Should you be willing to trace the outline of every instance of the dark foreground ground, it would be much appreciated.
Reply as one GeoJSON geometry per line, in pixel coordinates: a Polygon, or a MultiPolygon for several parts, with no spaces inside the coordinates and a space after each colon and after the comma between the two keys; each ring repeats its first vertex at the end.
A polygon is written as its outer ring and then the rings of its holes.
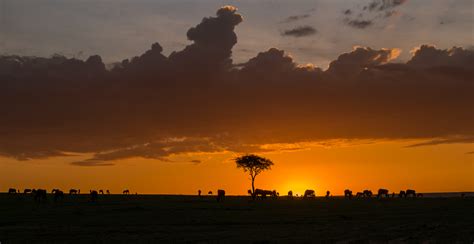
{"type": "Polygon", "coordinates": [[[474,243],[474,197],[445,197],[427,197],[416,199],[354,199],[348,200],[340,198],[326,199],[319,198],[310,200],[269,199],[253,202],[247,197],[227,197],[224,202],[219,203],[212,197],[141,195],[121,195],[99,196],[99,202],[91,203],[87,195],[71,196],[67,195],[63,201],[53,202],[51,195],[46,203],[36,204],[30,196],[20,194],[14,195],[0,194],[0,244],[29,242],[56,243],[131,243],[194,242],[205,243],[252,242],[256,243],[321,242],[383,242],[474,243]]]}

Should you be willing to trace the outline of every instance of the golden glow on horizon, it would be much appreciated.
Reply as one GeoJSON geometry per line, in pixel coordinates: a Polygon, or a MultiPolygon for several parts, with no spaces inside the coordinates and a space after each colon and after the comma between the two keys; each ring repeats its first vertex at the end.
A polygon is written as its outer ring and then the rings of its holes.
{"type": "MultiPolygon", "coordinates": [[[[272,170],[264,172],[256,178],[256,187],[266,189],[276,189],[283,197],[290,189],[296,194],[302,194],[305,189],[315,189],[318,196],[323,196],[328,189],[334,195],[341,195],[345,188],[349,188],[355,192],[365,189],[377,190],[380,186],[396,192],[402,189],[412,188],[424,192],[474,191],[474,154],[466,154],[474,149],[472,144],[451,144],[412,148],[404,148],[412,142],[389,142],[342,144],[314,144],[304,150],[284,150],[298,148],[306,144],[291,145],[281,144],[277,147],[283,151],[260,154],[275,161],[272,170]]],[[[245,195],[250,187],[248,176],[241,169],[237,169],[232,159],[236,155],[231,153],[198,153],[170,157],[173,162],[163,162],[141,159],[133,159],[116,162],[115,166],[84,167],[72,166],[67,163],[78,158],[68,157],[45,160],[19,161],[0,157],[0,168],[3,174],[0,180],[0,192],[12,187],[19,188],[60,188],[66,190],[72,188],[80,188],[84,193],[91,189],[110,189],[114,194],[126,188],[139,193],[180,194],[195,194],[199,188],[206,193],[210,190],[215,191],[219,188],[225,189],[230,194],[245,195]],[[192,160],[202,160],[201,164],[191,163],[192,160]]]]}

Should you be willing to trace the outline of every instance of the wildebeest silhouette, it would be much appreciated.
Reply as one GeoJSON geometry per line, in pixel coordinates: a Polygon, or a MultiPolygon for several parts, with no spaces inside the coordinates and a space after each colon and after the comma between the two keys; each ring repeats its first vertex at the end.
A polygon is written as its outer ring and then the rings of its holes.
{"type": "Polygon", "coordinates": [[[305,192],[303,198],[314,198],[315,196],[315,191],[311,189],[309,189],[305,190],[305,192]]]}
{"type": "Polygon", "coordinates": [[[99,191],[100,194],[104,194],[104,192],[102,189],[100,190],[99,191]]]}
{"type": "Polygon", "coordinates": [[[35,190],[36,189],[32,190],[32,194],[34,195],[34,200],[39,202],[43,200],[47,200],[47,191],[44,189],[37,189],[35,190]]]}
{"type": "Polygon", "coordinates": [[[23,193],[25,194],[33,192],[32,191],[32,189],[24,189],[23,193]]]}
{"type": "Polygon", "coordinates": [[[54,193],[54,201],[62,200],[64,196],[64,195],[63,191],[62,191],[58,189],[53,189],[52,192],[53,195],[54,193]]]}
{"type": "Polygon", "coordinates": [[[348,189],[347,188],[344,192],[344,196],[347,198],[352,198],[352,191],[348,189]]]}
{"type": "Polygon", "coordinates": [[[416,196],[416,191],[411,189],[407,189],[406,192],[405,198],[406,197],[410,197],[408,196],[416,197],[417,195],[416,196]]]}
{"type": "Polygon", "coordinates": [[[274,197],[277,197],[277,193],[276,190],[271,191],[271,190],[256,189],[254,193],[254,198],[258,197],[259,195],[261,199],[263,199],[267,197],[267,195],[274,197]]]}
{"type": "Polygon", "coordinates": [[[123,194],[127,194],[125,195],[130,194],[130,191],[127,189],[125,189],[123,192],[123,194]]]}
{"type": "Polygon", "coordinates": [[[364,197],[365,196],[363,192],[357,192],[355,196],[357,198],[364,197]]]}
{"type": "Polygon", "coordinates": [[[327,191],[326,194],[326,196],[324,197],[329,198],[330,196],[330,191],[327,191]]]}
{"type": "Polygon", "coordinates": [[[378,190],[377,198],[384,197],[389,197],[389,191],[386,189],[381,188],[381,189],[378,190]]]}
{"type": "Polygon", "coordinates": [[[209,190],[208,195],[212,195],[213,193],[214,192],[210,191],[209,190]]]}
{"type": "Polygon", "coordinates": [[[373,194],[371,190],[365,190],[364,189],[363,194],[365,197],[370,197],[368,198],[372,197],[373,194]]]}
{"type": "Polygon", "coordinates": [[[293,192],[290,190],[288,193],[288,197],[292,198],[293,196],[293,192]]]}
{"type": "Polygon", "coordinates": [[[95,190],[91,190],[90,193],[91,201],[93,202],[97,201],[98,197],[98,192],[95,190]]]}
{"type": "Polygon", "coordinates": [[[17,190],[14,188],[9,188],[8,193],[10,194],[17,193],[17,190]]]}
{"type": "Polygon", "coordinates": [[[110,191],[108,190],[105,191],[107,192],[105,193],[110,194],[110,191]]]}
{"type": "Polygon", "coordinates": [[[406,197],[406,192],[402,190],[399,192],[399,197],[401,198],[406,197]]]}
{"type": "Polygon", "coordinates": [[[217,194],[217,201],[219,202],[224,200],[225,196],[225,190],[218,189],[217,194]]]}
{"type": "Polygon", "coordinates": [[[70,189],[69,192],[70,195],[74,194],[78,194],[78,190],[74,189],[70,189]]]}

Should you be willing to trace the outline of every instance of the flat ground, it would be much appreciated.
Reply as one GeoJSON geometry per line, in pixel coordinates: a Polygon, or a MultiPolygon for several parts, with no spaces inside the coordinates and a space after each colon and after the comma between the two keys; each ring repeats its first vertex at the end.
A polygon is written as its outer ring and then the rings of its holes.
{"type": "Polygon", "coordinates": [[[55,203],[50,195],[47,202],[36,204],[29,195],[18,194],[14,195],[0,194],[0,240],[2,244],[24,242],[61,243],[65,242],[88,243],[93,242],[118,243],[197,242],[203,243],[254,242],[260,243],[315,242],[399,242],[474,243],[474,197],[427,197],[415,199],[348,199],[336,198],[328,199],[318,198],[309,200],[295,199],[291,200],[283,198],[252,201],[247,197],[227,197],[224,202],[217,203],[214,197],[148,195],[100,195],[97,203],[90,202],[88,195],[65,196],[64,200],[55,203]]]}

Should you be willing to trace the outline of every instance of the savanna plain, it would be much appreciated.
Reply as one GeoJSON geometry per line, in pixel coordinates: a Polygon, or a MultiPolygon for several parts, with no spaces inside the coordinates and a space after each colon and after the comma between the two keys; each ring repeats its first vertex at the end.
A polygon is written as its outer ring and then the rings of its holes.
{"type": "Polygon", "coordinates": [[[0,194],[0,243],[163,243],[176,242],[209,243],[303,243],[335,242],[348,243],[354,242],[389,243],[409,242],[446,243],[472,243],[474,239],[474,197],[449,197],[437,196],[417,198],[396,198],[378,199],[374,198],[348,199],[341,197],[303,199],[299,198],[289,199],[285,197],[252,200],[249,196],[226,196],[224,201],[219,202],[212,196],[156,195],[100,195],[96,202],[90,201],[89,195],[66,195],[63,200],[54,201],[50,194],[44,202],[35,202],[31,196],[19,194],[15,195],[0,194]]]}

